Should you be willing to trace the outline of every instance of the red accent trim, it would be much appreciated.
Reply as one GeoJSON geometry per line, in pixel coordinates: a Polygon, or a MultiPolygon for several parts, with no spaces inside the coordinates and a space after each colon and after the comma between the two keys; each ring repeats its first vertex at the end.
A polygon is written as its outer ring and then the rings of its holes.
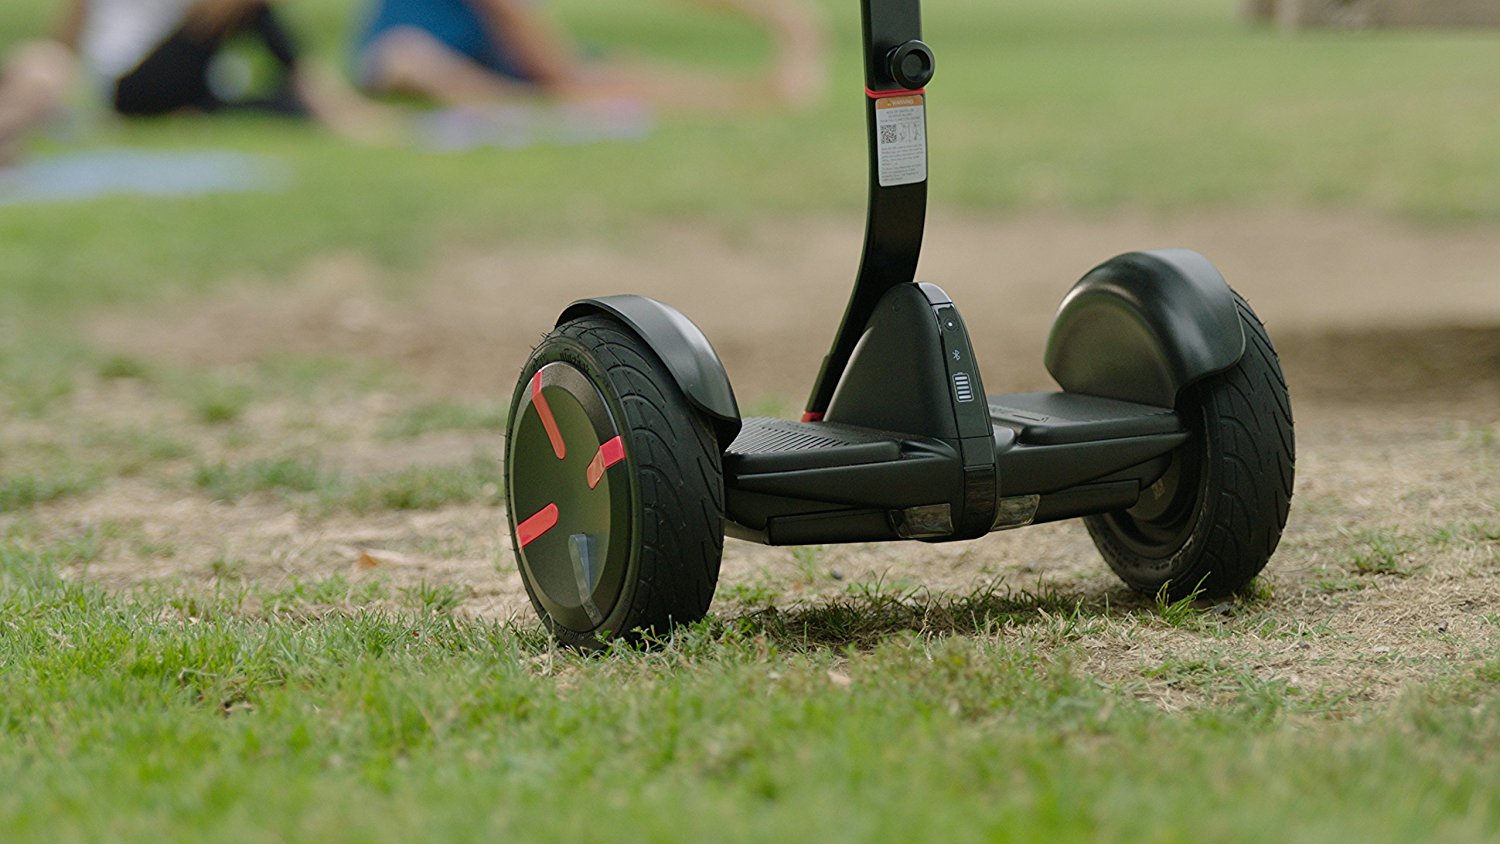
{"type": "Polygon", "coordinates": [[[899,89],[884,91],[879,91],[866,87],[865,90],[867,97],[871,99],[880,99],[892,97],[903,96],[925,95],[925,88],[915,89],[899,89]]]}
{"type": "Polygon", "coordinates": [[[819,422],[823,421],[824,413],[820,412],[807,411],[803,415],[801,419],[802,422],[819,422]]]}
{"type": "Polygon", "coordinates": [[[587,470],[587,481],[590,489],[595,489],[608,468],[624,460],[625,454],[622,438],[618,435],[600,445],[587,470]]]}
{"type": "Polygon", "coordinates": [[[554,417],[542,393],[541,372],[537,371],[532,380],[531,389],[533,404],[548,436],[555,455],[559,460],[565,459],[566,447],[554,417]]]}
{"type": "Polygon", "coordinates": [[[559,519],[559,511],[556,503],[552,503],[517,525],[516,532],[519,546],[523,548],[556,526],[559,519]]]}

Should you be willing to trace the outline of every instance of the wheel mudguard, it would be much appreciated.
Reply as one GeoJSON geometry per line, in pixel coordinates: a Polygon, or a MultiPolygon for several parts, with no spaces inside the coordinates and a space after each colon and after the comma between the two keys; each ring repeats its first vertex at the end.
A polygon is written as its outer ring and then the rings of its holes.
{"type": "Polygon", "coordinates": [[[676,309],[652,299],[635,295],[618,295],[579,300],[568,306],[557,320],[558,325],[591,313],[605,313],[621,321],[650,346],[661,359],[690,403],[709,417],[722,446],[727,446],[740,431],[741,418],[727,373],[715,351],[701,330],[676,309]]]}
{"type": "Polygon", "coordinates": [[[1128,253],[1109,260],[1086,274],[1071,290],[1061,304],[1046,346],[1045,365],[1063,390],[1172,408],[1181,389],[1205,377],[1232,367],[1243,355],[1246,342],[1231,289],[1213,265],[1198,253],[1183,249],[1128,253]]]}

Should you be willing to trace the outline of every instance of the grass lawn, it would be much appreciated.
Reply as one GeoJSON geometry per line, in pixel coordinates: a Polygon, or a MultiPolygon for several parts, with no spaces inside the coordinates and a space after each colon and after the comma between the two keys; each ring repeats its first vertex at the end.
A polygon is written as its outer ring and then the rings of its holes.
{"type": "Polygon", "coordinates": [[[875,595],[786,617],[707,622],[656,652],[621,651],[593,659],[549,650],[536,633],[454,620],[439,609],[392,615],[356,610],[307,615],[298,596],[233,593],[190,600],[145,597],[124,601],[56,580],[58,556],[90,553],[88,546],[33,548],[12,540],[0,548],[0,662],[5,693],[0,700],[0,825],[9,841],[305,840],[330,841],[490,840],[687,841],[717,840],[1172,841],[1492,840],[1499,818],[1500,660],[1481,662],[1375,713],[1304,697],[1291,682],[1260,679],[1234,666],[1237,635],[1275,622],[1276,610],[1240,603],[1226,619],[1172,611],[1114,619],[1039,596],[982,594],[926,609],[927,625],[908,626],[915,614],[875,595]],[[1212,693],[1215,704],[1169,713],[1083,674],[1071,664],[1085,642],[1111,626],[1185,625],[1219,642],[1220,659],[1159,668],[1212,693]],[[843,624],[850,618],[879,627],[869,639],[843,624]]]}
{"type": "MultiPolygon", "coordinates": [[[[492,455],[505,412],[495,403],[424,394],[407,376],[359,356],[316,358],[287,354],[236,367],[145,360],[103,349],[81,328],[105,312],[154,310],[168,320],[202,294],[287,275],[323,255],[360,254],[413,290],[439,254],[464,247],[626,240],[645,227],[690,222],[731,232],[761,218],[858,216],[865,194],[855,2],[820,0],[836,37],[836,97],[814,113],[723,119],[668,117],[646,142],[453,154],[350,147],[310,129],[243,119],[93,126],[83,145],[237,149],[281,158],[294,176],[286,192],[174,200],[116,199],[0,210],[0,841],[411,841],[416,840],[1495,841],[1500,827],[1500,611],[1464,609],[1467,635],[1424,626],[1413,639],[1457,656],[1443,661],[1375,649],[1330,627],[1292,623],[1271,587],[1211,608],[997,587],[929,595],[902,584],[852,583],[837,600],[785,602],[779,585],[740,584],[721,612],[653,649],[585,657],[552,649],[530,619],[500,624],[461,611],[473,593],[448,581],[261,576],[275,567],[223,544],[210,553],[140,518],[91,517],[94,495],[185,508],[199,532],[272,537],[284,521],[352,532],[430,518],[432,536],[406,536],[404,550],[482,557],[494,548],[443,532],[446,517],[499,522],[500,473],[492,455]],[[1356,653],[1362,671],[1419,670],[1422,678],[1389,695],[1364,694],[1373,681],[1350,675],[1348,691],[1264,666],[1305,650],[1356,653]],[[1191,656],[1142,657],[1143,670],[1100,671],[1095,654],[1168,637],[1191,641],[1191,656]],[[120,558],[211,570],[204,580],[111,581],[120,558]]],[[[934,205],[972,214],[1192,214],[1221,209],[1329,209],[1394,216],[1438,226],[1500,223],[1500,34],[1418,32],[1273,34],[1238,22],[1231,0],[929,0],[924,11],[940,69],[930,90],[934,205]]],[[[1460,559],[1465,573],[1493,577],[1500,559],[1500,524],[1487,516],[1434,529],[1404,524],[1292,551],[1319,575],[1307,604],[1420,582],[1425,559],[1460,559]]],[[[753,31],[670,3],[560,0],[562,12],[589,43],[745,70],[768,48],[753,31]]],[[[288,0],[323,60],[340,63],[345,0],[288,0]]],[[[1493,427],[1455,430],[1450,448],[1492,484],[1499,459],[1493,427]]],[[[8,0],[0,8],[0,45],[39,29],[52,3],[8,0]]],[[[1314,494],[1296,503],[1335,523],[1341,503],[1314,494]]],[[[40,139],[36,154],[62,153],[63,141],[40,139]]]]}

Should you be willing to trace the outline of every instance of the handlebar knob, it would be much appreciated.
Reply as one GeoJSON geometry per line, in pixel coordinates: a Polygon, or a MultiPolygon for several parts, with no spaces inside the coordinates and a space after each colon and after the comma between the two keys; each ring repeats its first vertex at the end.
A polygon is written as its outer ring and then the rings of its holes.
{"type": "Polygon", "coordinates": [[[931,48],[920,40],[910,40],[891,50],[887,57],[888,67],[891,78],[901,87],[913,90],[925,87],[932,79],[935,67],[935,60],[931,48]]]}

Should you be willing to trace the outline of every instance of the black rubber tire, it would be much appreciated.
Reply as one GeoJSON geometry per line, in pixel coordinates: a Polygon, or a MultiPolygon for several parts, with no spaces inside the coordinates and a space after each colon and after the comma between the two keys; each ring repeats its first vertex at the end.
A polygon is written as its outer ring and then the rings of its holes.
{"type": "MultiPolygon", "coordinates": [[[[647,344],[613,317],[592,315],[566,322],[545,336],[525,365],[511,403],[513,425],[533,374],[551,362],[562,361],[578,368],[603,396],[625,442],[633,503],[629,558],[619,598],[598,625],[590,630],[574,630],[557,623],[544,608],[521,563],[514,511],[508,519],[519,568],[532,604],[553,636],[563,644],[590,649],[602,647],[613,637],[637,643],[643,634],[662,635],[676,625],[693,623],[705,617],[717,583],[724,541],[724,487],[720,445],[707,419],[690,405],[663,363],[647,344]]],[[[508,509],[513,500],[507,488],[508,509]]]]}
{"type": "Polygon", "coordinates": [[[1189,387],[1179,400],[1178,413],[1193,426],[1193,438],[1179,450],[1167,475],[1142,494],[1142,502],[1129,510],[1088,517],[1084,520],[1093,542],[1113,571],[1133,589],[1155,595],[1163,590],[1172,601],[1196,593],[1204,597],[1223,597],[1242,588],[1261,572],[1278,544],[1287,519],[1294,482],[1295,448],[1292,414],[1285,379],[1264,327],[1243,297],[1234,296],[1247,341],[1245,353],[1235,366],[1189,387]]]}

